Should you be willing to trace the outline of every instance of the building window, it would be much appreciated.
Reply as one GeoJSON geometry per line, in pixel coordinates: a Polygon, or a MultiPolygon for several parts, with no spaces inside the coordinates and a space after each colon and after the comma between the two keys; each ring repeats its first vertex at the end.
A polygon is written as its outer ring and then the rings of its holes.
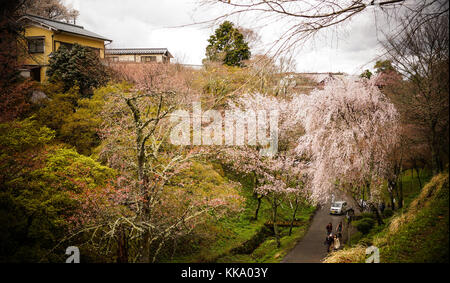
{"type": "Polygon", "coordinates": [[[44,53],[44,38],[28,38],[28,49],[30,53],[44,53]]]}
{"type": "Polygon", "coordinates": [[[141,56],[141,62],[156,62],[156,56],[141,56]]]}
{"type": "Polygon", "coordinates": [[[109,57],[109,60],[112,62],[119,62],[119,57],[109,57]]]}

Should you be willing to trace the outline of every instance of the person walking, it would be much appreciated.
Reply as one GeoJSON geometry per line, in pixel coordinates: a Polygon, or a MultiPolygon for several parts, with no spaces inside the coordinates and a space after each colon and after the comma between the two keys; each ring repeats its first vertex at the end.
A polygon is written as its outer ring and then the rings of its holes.
{"type": "Polygon", "coordinates": [[[327,248],[327,253],[330,253],[332,251],[334,244],[334,238],[332,234],[331,233],[327,236],[326,240],[327,248]]]}
{"type": "Polygon", "coordinates": [[[336,229],[336,233],[339,238],[342,238],[342,221],[340,221],[340,222],[336,229]]]}
{"type": "Polygon", "coordinates": [[[338,235],[334,235],[334,242],[333,240],[334,249],[335,251],[339,250],[340,246],[340,241],[338,235]]]}
{"type": "Polygon", "coordinates": [[[333,229],[332,228],[332,223],[330,222],[326,227],[327,232],[327,236],[332,233],[333,229]]]}

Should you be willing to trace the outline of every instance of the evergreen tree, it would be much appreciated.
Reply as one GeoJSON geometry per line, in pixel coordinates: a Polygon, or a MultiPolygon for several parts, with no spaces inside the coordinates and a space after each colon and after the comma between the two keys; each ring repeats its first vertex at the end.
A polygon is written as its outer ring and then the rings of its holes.
{"type": "Polygon", "coordinates": [[[50,60],[47,72],[50,82],[56,82],[61,81],[64,85],[64,91],[66,91],[77,85],[79,87],[82,94],[90,94],[93,88],[105,85],[108,80],[108,73],[106,68],[100,61],[99,57],[90,48],[75,44],[74,44],[70,50],[63,46],[60,47],[53,55],[50,60]]]}
{"type": "Polygon", "coordinates": [[[245,42],[243,34],[229,21],[225,21],[225,22],[221,24],[219,28],[215,30],[215,33],[208,40],[209,44],[206,49],[206,56],[208,60],[213,61],[222,61],[225,65],[232,66],[236,66],[243,67],[243,60],[250,59],[251,53],[247,42],[245,42]]]}

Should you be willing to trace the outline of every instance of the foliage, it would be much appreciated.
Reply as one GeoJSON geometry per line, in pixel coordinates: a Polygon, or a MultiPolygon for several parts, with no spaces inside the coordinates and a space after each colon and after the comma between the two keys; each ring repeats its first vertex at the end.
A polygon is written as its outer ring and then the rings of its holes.
{"type": "Polygon", "coordinates": [[[36,112],[36,118],[41,124],[53,129],[56,133],[56,139],[66,144],[74,146],[80,154],[90,155],[96,147],[100,145],[100,140],[98,133],[102,120],[100,116],[100,112],[104,103],[103,96],[108,91],[108,87],[101,88],[95,90],[92,98],[83,98],[79,92],[78,87],[74,87],[64,93],[62,83],[56,84],[49,83],[43,86],[43,90],[47,93],[49,99],[40,103],[36,112]]]}
{"type": "Polygon", "coordinates": [[[371,71],[367,69],[362,73],[361,73],[360,77],[362,78],[371,79],[372,75],[373,75],[371,71]]]}
{"type": "Polygon", "coordinates": [[[83,195],[90,189],[102,187],[114,176],[114,172],[110,169],[87,157],[78,154],[74,151],[57,146],[45,146],[54,138],[54,132],[45,127],[40,127],[36,121],[29,119],[22,121],[17,121],[6,124],[0,124],[0,152],[1,166],[0,185],[1,189],[0,198],[1,205],[0,214],[1,228],[0,232],[1,242],[1,253],[0,262],[36,262],[40,261],[61,262],[65,256],[62,247],[56,245],[67,235],[72,219],[81,216],[81,204],[76,200],[75,195],[83,195]]]}
{"type": "Polygon", "coordinates": [[[295,49],[322,31],[335,28],[341,24],[348,24],[352,18],[363,15],[368,16],[368,9],[376,14],[373,24],[385,34],[394,36],[402,32],[403,28],[398,22],[403,22],[415,29],[433,19],[448,16],[448,4],[444,1],[417,0],[410,4],[402,0],[374,2],[363,2],[359,1],[343,2],[338,0],[326,1],[310,1],[300,0],[278,1],[256,1],[252,0],[232,1],[202,0],[201,2],[212,6],[223,13],[217,17],[213,17],[209,22],[214,23],[220,20],[231,18],[242,18],[249,22],[253,23],[254,27],[276,33],[276,37],[270,47],[271,51],[275,50],[277,54],[295,49]],[[272,27],[277,23],[278,31],[272,27]]]}
{"type": "MultiPolygon", "coordinates": [[[[225,140],[235,138],[236,144],[238,138],[243,138],[247,134],[247,146],[229,146],[213,153],[221,162],[238,174],[251,175],[254,179],[254,196],[259,201],[253,218],[257,219],[261,201],[264,198],[270,202],[272,207],[273,230],[279,247],[281,243],[278,228],[278,208],[287,197],[294,196],[295,200],[293,218],[300,203],[300,199],[305,199],[309,196],[304,185],[303,163],[291,156],[295,147],[292,142],[299,133],[299,123],[297,119],[291,119],[297,109],[291,108],[289,103],[283,99],[261,94],[246,94],[233,101],[229,101],[229,108],[240,121],[246,121],[250,126],[248,113],[258,113],[262,111],[272,114],[276,112],[279,116],[278,127],[281,136],[272,137],[272,133],[276,131],[271,127],[270,139],[261,135],[257,137],[251,137],[248,132],[242,136],[237,132],[227,133],[232,136],[225,136],[225,140]],[[270,147],[269,139],[276,140],[275,149],[270,147]],[[260,144],[265,140],[269,141],[264,145],[260,144]]],[[[264,129],[264,119],[257,118],[259,124],[253,125],[259,129],[264,129]]]]}
{"type": "Polygon", "coordinates": [[[303,95],[297,97],[294,103],[298,109],[302,109],[298,113],[307,133],[301,137],[297,148],[298,154],[311,160],[310,173],[312,177],[311,185],[314,198],[323,200],[329,197],[332,191],[337,187],[348,192],[358,201],[362,198],[375,205],[381,197],[385,172],[390,170],[390,164],[386,161],[391,154],[392,149],[398,145],[398,114],[393,104],[383,95],[375,84],[375,79],[360,81],[331,79],[325,85],[323,90],[315,90],[309,96],[303,95]]]}
{"type": "Polygon", "coordinates": [[[365,251],[367,247],[363,245],[356,245],[356,246],[350,249],[344,249],[334,253],[330,254],[329,256],[325,258],[323,262],[328,263],[364,263],[365,259],[365,251]]]}
{"type": "Polygon", "coordinates": [[[97,234],[106,246],[99,242],[95,243],[111,254],[117,256],[117,261],[123,262],[136,261],[143,262],[156,261],[160,253],[169,242],[188,236],[204,224],[207,214],[220,218],[224,212],[237,209],[236,196],[228,190],[229,195],[219,194],[220,186],[214,189],[210,186],[203,188],[191,187],[191,183],[195,181],[196,177],[182,178],[193,164],[192,161],[198,150],[174,146],[167,141],[172,126],[168,118],[170,113],[191,99],[188,75],[176,66],[157,64],[141,64],[143,65],[112,66],[118,73],[117,77],[126,79],[134,84],[117,84],[109,86],[104,98],[105,103],[100,114],[103,121],[100,130],[102,141],[99,157],[112,168],[116,169],[120,175],[120,186],[124,189],[123,198],[118,204],[124,207],[124,211],[111,215],[106,215],[98,221],[92,220],[95,225],[102,227],[97,234]]]}
{"type": "Polygon", "coordinates": [[[23,23],[17,20],[21,17],[20,9],[22,1],[13,0],[15,1],[2,1],[0,13],[0,104],[0,123],[11,121],[14,119],[24,119],[29,115],[31,108],[29,101],[32,91],[35,86],[32,82],[21,77],[18,70],[20,62],[19,58],[23,57],[26,53],[26,47],[22,39],[23,35],[23,23]]]}
{"type": "Polygon", "coordinates": [[[176,176],[173,179],[167,186],[168,190],[174,192],[179,190],[183,190],[183,194],[192,195],[190,198],[209,199],[216,199],[228,203],[227,210],[236,212],[241,210],[242,197],[239,194],[239,190],[240,184],[225,179],[217,172],[213,169],[211,164],[203,164],[199,162],[193,161],[190,165],[176,176]]]}
{"type": "Polygon", "coordinates": [[[59,136],[62,141],[75,147],[80,154],[89,155],[93,152],[93,149],[100,145],[100,138],[98,135],[98,131],[101,127],[102,121],[100,114],[102,108],[104,104],[104,96],[108,91],[108,87],[97,89],[96,90],[91,98],[80,98],[77,102],[77,106],[75,112],[69,112],[67,116],[64,119],[60,129],[59,136]]]}
{"type": "Polygon", "coordinates": [[[388,218],[392,216],[393,214],[394,216],[394,213],[392,209],[385,209],[383,212],[383,216],[384,218],[388,218]]]}
{"type": "Polygon", "coordinates": [[[74,44],[69,51],[65,46],[62,46],[55,51],[49,61],[49,66],[47,73],[50,82],[56,82],[61,81],[64,85],[64,92],[76,86],[79,86],[81,93],[85,95],[91,94],[93,88],[105,85],[109,78],[108,70],[106,68],[100,61],[99,56],[92,50],[88,47],[82,46],[78,44],[74,44]]]}
{"type": "Polygon", "coordinates": [[[24,6],[25,12],[35,15],[55,20],[64,20],[68,22],[75,21],[80,12],[70,7],[64,5],[61,0],[34,0],[32,1],[26,1],[24,6]]]}
{"type": "MultiPolygon", "coordinates": [[[[444,173],[436,176],[425,186],[421,192],[407,208],[407,212],[395,215],[387,226],[378,233],[370,237],[370,241],[380,249],[380,261],[384,263],[400,263],[411,262],[418,263],[427,262],[432,263],[449,261],[449,209],[448,205],[449,197],[449,192],[448,173],[444,173]]],[[[363,262],[365,255],[365,246],[357,245],[357,246],[334,253],[327,258],[324,262],[363,262]],[[349,254],[353,255],[350,259],[345,256],[349,254]]]]}
{"type": "MultiPolygon", "coordinates": [[[[404,79],[398,79],[385,86],[384,90],[396,104],[404,122],[410,130],[408,136],[412,145],[422,151],[426,161],[430,165],[434,175],[443,171],[446,163],[448,163],[449,133],[449,83],[448,79],[449,73],[449,21],[447,12],[422,24],[420,19],[416,19],[410,24],[403,23],[403,33],[399,36],[390,37],[384,43],[388,58],[397,71],[402,74],[404,79]]],[[[416,154],[414,161],[420,161],[422,156],[416,154]]]]}
{"type": "Polygon", "coordinates": [[[244,37],[238,28],[234,27],[233,23],[225,20],[215,31],[214,35],[211,35],[208,40],[209,44],[206,49],[206,56],[208,60],[213,61],[222,61],[225,65],[232,66],[243,66],[243,61],[249,59],[251,55],[248,45],[248,43],[244,41],[244,37]]]}
{"type": "Polygon", "coordinates": [[[361,218],[371,218],[373,219],[375,217],[373,213],[368,212],[364,212],[359,215],[361,218]]]}
{"type": "Polygon", "coordinates": [[[231,97],[245,82],[247,78],[247,74],[243,72],[241,68],[226,65],[216,62],[209,62],[203,66],[205,66],[194,78],[193,83],[193,87],[198,90],[198,92],[202,94],[202,103],[209,105],[225,106],[227,102],[227,98],[231,97]]]}
{"type": "Polygon", "coordinates": [[[381,247],[381,259],[385,262],[449,262],[449,209],[448,205],[449,197],[449,192],[448,173],[444,173],[436,176],[426,185],[421,193],[410,205],[406,214],[400,215],[392,221],[388,231],[384,238],[379,239],[378,243],[381,247]]]}
{"type": "Polygon", "coordinates": [[[364,234],[367,234],[371,230],[375,223],[375,220],[372,218],[365,217],[367,218],[363,218],[360,220],[353,222],[352,225],[356,227],[358,231],[359,231],[364,234]]]}
{"type": "Polygon", "coordinates": [[[377,60],[374,66],[375,70],[376,68],[376,73],[387,73],[391,71],[395,71],[395,69],[392,65],[392,61],[390,60],[377,60]]]}
{"type": "Polygon", "coordinates": [[[60,136],[60,131],[65,122],[65,119],[70,115],[75,112],[77,100],[80,98],[79,89],[76,87],[72,88],[65,92],[57,86],[52,86],[52,91],[56,91],[54,93],[48,92],[49,99],[43,102],[42,103],[36,113],[36,118],[41,124],[46,126],[57,132],[57,136],[60,136]]]}
{"type": "MultiPolygon", "coordinates": [[[[281,261],[284,257],[306,233],[311,217],[315,210],[315,208],[308,205],[299,207],[296,219],[305,224],[298,227],[294,227],[291,236],[288,235],[288,228],[280,228],[280,239],[281,245],[278,249],[276,240],[270,228],[266,225],[268,220],[272,218],[272,204],[268,201],[261,202],[260,215],[256,221],[254,218],[254,211],[258,204],[257,200],[253,197],[254,191],[254,179],[250,176],[245,176],[233,174],[233,171],[225,167],[224,171],[228,179],[238,181],[242,184],[242,188],[239,192],[241,196],[245,199],[245,203],[241,212],[237,214],[230,214],[221,219],[210,223],[208,229],[211,238],[204,237],[200,240],[195,237],[191,237],[183,241],[184,247],[177,245],[175,257],[171,259],[168,258],[163,261],[176,262],[276,262],[281,261]]],[[[288,222],[292,216],[291,204],[288,200],[284,200],[278,210],[279,220],[288,222]]],[[[215,170],[221,171],[220,168],[215,170]]]]}
{"type": "MultiPolygon", "coordinates": [[[[41,146],[53,139],[54,135],[53,131],[45,127],[39,127],[36,121],[30,118],[20,121],[16,121],[0,124],[0,146],[2,157],[7,158],[9,154],[21,153],[35,147],[41,146]]],[[[0,164],[5,165],[5,158],[0,164]]]]}

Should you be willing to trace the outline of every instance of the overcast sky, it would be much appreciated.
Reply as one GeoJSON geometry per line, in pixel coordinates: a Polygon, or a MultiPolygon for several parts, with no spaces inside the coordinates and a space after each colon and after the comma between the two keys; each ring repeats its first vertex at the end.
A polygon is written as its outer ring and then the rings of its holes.
{"type": "MultiPolygon", "coordinates": [[[[67,4],[69,4],[81,12],[76,24],[82,25],[87,29],[114,40],[110,46],[115,48],[146,47],[166,47],[180,62],[188,64],[201,64],[209,36],[213,33],[214,27],[197,25],[180,28],[172,28],[176,26],[184,25],[212,18],[222,12],[217,9],[207,9],[199,6],[198,1],[190,0],[62,0],[67,4]]],[[[340,71],[352,74],[359,74],[365,69],[373,69],[373,60],[380,52],[373,13],[367,12],[356,17],[339,29],[338,33],[334,30],[328,30],[306,44],[295,56],[297,72],[335,72],[340,71]]],[[[276,37],[281,27],[272,24],[259,31],[263,42],[262,46],[268,46],[276,37]]],[[[246,23],[242,22],[237,23],[245,27],[246,23]]]]}

